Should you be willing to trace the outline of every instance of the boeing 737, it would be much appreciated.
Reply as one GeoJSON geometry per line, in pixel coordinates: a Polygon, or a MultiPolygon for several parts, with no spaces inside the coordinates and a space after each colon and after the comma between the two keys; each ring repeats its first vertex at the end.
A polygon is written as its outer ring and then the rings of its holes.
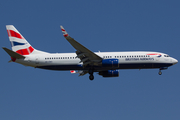
{"type": "Polygon", "coordinates": [[[76,52],[74,53],[57,53],[55,54],[41,51],[34,48],[27,41],[13,25],[6,25],[6,27],[11,45],[12,45],[12,50],[9,49],[4,47],[2,48],[10,55],[11,59],[9,62],[14,62],[27,66],[44,69],[53,70],[57,70],[61,71],[64,70],[68,70],[72,73],[78,73],[80,77],[88,73],[89,75],[89,79],[91,80],[95,79],[94,78],[93,72],[98,72],[98,74],[104,77],[118,77],[119,75],[119,69],[155,69],[153,68],[159,69],[159,75],[163,74],[162,73],[161,70],[164,70],[173,65],[179,62],[175,59],[166,54],[158,52],[135,51],[131,52],[93,52],[82,45],[75,40],[71,37],[69,35],[63,27],[61,25],[60,27],[65,38],[76,50],[76,52]]]}

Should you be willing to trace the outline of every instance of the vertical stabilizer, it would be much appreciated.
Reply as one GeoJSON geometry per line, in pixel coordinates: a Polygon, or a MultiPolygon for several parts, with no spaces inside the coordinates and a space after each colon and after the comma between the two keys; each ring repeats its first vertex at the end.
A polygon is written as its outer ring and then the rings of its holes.
{"type": "Polygon", "coordinates": [[[12,50],[15,52],[20,54],[21,55],[27,55],[31,54],[34,50],[34,49],[27,41],[19,32],[13,25],[6,25],[6,27],[8,34],[10,42],[12,46],[12,50]]]}

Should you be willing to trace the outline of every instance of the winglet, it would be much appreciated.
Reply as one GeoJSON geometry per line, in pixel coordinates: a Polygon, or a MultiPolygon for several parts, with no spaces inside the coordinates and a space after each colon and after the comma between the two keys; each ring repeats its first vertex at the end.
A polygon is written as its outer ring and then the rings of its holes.
{"type": "Polygon", "coordinates": [[[64,30],[63,26],[60,26],[60,27],[62,31],[63,35],[65,38],[69,36],[65,29],[64,30]]]}

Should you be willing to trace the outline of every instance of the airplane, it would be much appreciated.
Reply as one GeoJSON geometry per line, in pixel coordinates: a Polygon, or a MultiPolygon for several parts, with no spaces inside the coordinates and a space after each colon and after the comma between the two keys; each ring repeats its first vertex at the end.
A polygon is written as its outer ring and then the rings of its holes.
{"type": "Polygon", "coordinates": [[[159,52],[140,51],[124,52],[93,52],[75,40],[71,37],[69,35],[65,29],[61,25],[60,27],[65,38],[76,50],[75,53],[50,53],[41,51],[34,48],[27,41],[13,25],[6,25],[6,27],[11,45],[12,45],[12,50],[4,47],[2,48],[10,55],[11,59],[9,62],[15,62],[26,66],[30,66],[36,68],[46,69],[51,70],[57,70],[61,71],[66,70],[70,70],[71,74],[78,73],[80,77],[86,74],[89,74],[89,79],[91,80],[95,79],[93,73],[96,72],[100,75],[104,77],[119,77],[119,69],[159,69],[159,75],[163,74],[161,71],[179,62],[175,58],[171,57],[167,54],[159,52]]]}

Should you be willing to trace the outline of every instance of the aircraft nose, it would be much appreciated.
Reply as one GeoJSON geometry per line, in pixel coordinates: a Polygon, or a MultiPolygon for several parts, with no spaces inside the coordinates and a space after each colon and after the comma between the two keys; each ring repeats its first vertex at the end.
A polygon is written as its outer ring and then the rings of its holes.
{"type": "Polygon", "coordinates": [[[177,60],[173,58],[172,62],[173,64],[173,65],[178,63],[178,60],[177,60]]]}

